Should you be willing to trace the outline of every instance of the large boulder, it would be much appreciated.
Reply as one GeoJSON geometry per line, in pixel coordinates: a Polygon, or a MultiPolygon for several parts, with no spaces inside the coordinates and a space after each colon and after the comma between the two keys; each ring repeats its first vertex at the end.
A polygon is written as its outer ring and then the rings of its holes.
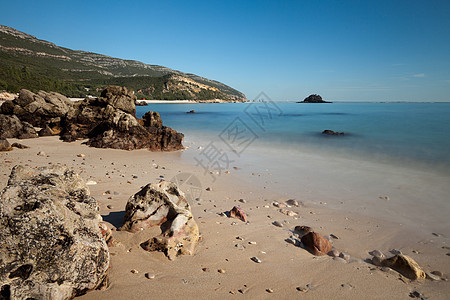
{"type": "Polygon", "coordinates": [[[302,101],[296,103],[329,103],[331,102],[324,101],[320,95],[316,94],[311,94],[302,101]]]}
{"type": "Polygon", "coordinates": [[[162,232],[161,234],[141,244],[144,249],[148,251],[163,251],[168,257],[171,260],[175,259],[177,255],[182,254],[192,255],[199,240],[199,232],[198,227],[192,215],[190,206],[185,197],[183,192],[172,182],[163,181],[158,184],[148,184],[142,189],[128,200],[126,207],[126,212],[121,230],[126,230],[131,232],[135,232],[156,226],[161,226],[162,232]]]}
{"type": "Polygon", "coordinates": [[[74,107],[73,102],[61,94],[54,92],[39,91],[37,94],[25,89],[19,91],[19,96],[15,99],[11,101],[7,101],[0,107],[0,111],[2,114],[15,115],[22,121],[28,122],[34,126],[41,127],[48,125],[51,127],[59,126],[62,118],[64,118],[73,111],[74,107]]]}
{"type": "Polygon", "coordinates": [[[22,122],[17,116],[13,115],[8,115],[0,114],[0,138],[20,138],[18,139],[35,138],[39,136],[33,126],[27,122],[22,122]]]}
{"type": "Polygon", "coordinates": [[[88,138],[87,144],[93,147],[100,148],[111,148],[128,150],[139,149],[148,149],[154,151],[170,151],[183,149],[182,142],[184,135],[168,127],[163,126],[161,118],[157,112],[148,112],[144,115],[143,119],[139,120],[135,117],[135,96],[125,88],[117,87],[112,86],[105,89],[102,93],[102,97],[95,99],[87,99],[76,104],[74,113],[69,115],[64,120],[61,135],[61,139],[68,142],[80,139],[88,138]]]}
{"type": "Polygon", "coordinates": [[[1,299],[69,299],[103,285],[106,281],[110,258],[108,249],[99,227],[101,219],[96,200],[89,195],[89,191],[81,177],[76,173],[61,166],[35,169],[29,167],[15,166],[12,171],[7,185],[0,194],[0,279],[1,299]]]}

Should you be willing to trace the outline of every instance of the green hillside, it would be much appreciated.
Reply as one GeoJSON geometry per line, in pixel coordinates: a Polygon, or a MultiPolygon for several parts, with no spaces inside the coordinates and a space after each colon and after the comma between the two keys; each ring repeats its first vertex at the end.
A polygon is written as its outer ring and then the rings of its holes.
{"type": "Polygon", "coordinates": [[[192,74],[174,70],[161,66],[145,64],[141,62],[116,58],[90,52],[78,51],[60,47],[9,27],[0,25],[0,90],[16,92],[21,88],[25,88],[35,91],[42,90],[59,92],[71,97],[84,97],[88,94],[95,96],[107,85],[122,85],[135,91],[140,98],[169,100],[178,99],[200,100],[219,99],[227,101],[246,101],[244,94],[222,83],[192,74]]]}

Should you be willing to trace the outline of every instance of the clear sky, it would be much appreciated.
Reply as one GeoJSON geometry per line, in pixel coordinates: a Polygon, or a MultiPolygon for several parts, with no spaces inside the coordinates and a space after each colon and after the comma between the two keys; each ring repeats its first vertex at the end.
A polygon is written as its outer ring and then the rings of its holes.
{"type": "Polygon", "coordinates": [[[245,93],[251,101],[262,91],[274,100],[301,100],[311,93],[317,93],[327,100],[368,101],[450,101],[450,0],[398,1],[394,0],[328,1],[248,1],[242,0],[213,1],[161,1],[113,1],[44,1],[0,0],[0,23],[68,48],[95,52],[120,58],[137,60],[150,64],[156,64],[218,80],[245,93]]]}

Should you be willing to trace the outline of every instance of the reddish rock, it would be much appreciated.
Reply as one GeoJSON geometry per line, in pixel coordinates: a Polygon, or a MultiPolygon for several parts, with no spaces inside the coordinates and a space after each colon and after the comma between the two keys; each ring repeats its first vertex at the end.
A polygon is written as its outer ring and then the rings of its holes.
{"type": "Polygon", "coordinates": [[[243,221],[243,222],[247,222],[247,218],[246,214],[240,207],[236,206],[234,206],[232,210],[230,212],[230,217],[239,219],[243,221]]]}
{"type": "Polygon", "coordinates": [[[314,255],[321,256],[321,255],[325,255],[330,251],[332,247],[331,244],[326,238],[319,234],[315,232],[309,232],[308,234],[304,235],[301,239],[302,242],[304,246],[304,248],[314,255]]]}

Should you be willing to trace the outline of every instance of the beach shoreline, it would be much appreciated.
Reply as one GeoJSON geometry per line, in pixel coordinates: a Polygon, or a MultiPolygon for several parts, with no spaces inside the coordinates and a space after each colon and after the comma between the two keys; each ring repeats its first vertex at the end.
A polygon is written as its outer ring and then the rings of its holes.
{"type": "MultiPolygon", "coordinates": [[[[195,140],[186,151],[167,152],[131,151],[89,148],[80,141],[65,143],[55,136],[24,140],[9,139],[31,147],[1,153],[0,185],[5,187],[11,168],[19,163],[33,167],[45,166],[58,163],[73,169],[87,181],[94,181],[98,184],[89,186],[92,195],[98,202],[103,219],[116,227],[120,226],[127,200],[145,184],[172,179],[182,173],[192,174],[200,180],[202,193],[198,200],[191,200],[192,211],[200,229],[202,240],[193,256],[183,256],[171,262],[160,252],[145,252],[138,244],[152,234],[159,233],[159,229],[133,234],[127,232],[113,231],[113,237],[120,243],[111,249],[111,286],[105,291],[91,291],[79,299],[142,299],[149,296],[171,298],[181,297],[188,298],[217,299],[243,293],[246,298],[263,298],[276,297],[284,299],[302,296],[308,299],[327,298],[408,298],[408,294],[416,290],[427,297],[444,300],[450,293],[449,282],[428,280],[418,283],[400,280],[398,273],[385,272],[365,261],[371,256],[367,253],[377,248],[385,253],[395,248],[412,257],[427,271],[437,270],[450,275],[450,263],[444,247],[450,246],[448,221],[433,218],[434,211],[423,203],[417,207],[409,208],[403,206],[409,197],[422,197],[439,198],[449,190],[429,174],[412,173],[408,170],[396,170],[359,161],[345,161],[331,157],[308,155],[299,158],[304,166],[297,170],[295,181],[282,183],[278,171],[269,165],[261,168],[255,162],[237,161],[215,179],[192,160],[201,150],[196,148],[195,140]],[[328,256],[316,257],[305,250],[286,242],[296,225],[306,225],[326,236],[332,234],[338,239],[332,239],[335,248],[350,255],[349,263],[335,260],[328,256]],[[249,224],[221,215],[237,204],[248,214],[249,224]],[[289,199],[297,199],[301,206],[286,208],[299,214],[295,216],[283,215],[273,202],[282,203],[289,199]],[[408,221],[407,215],[420,216],[419,209],[425,216],[416,223],[408,221]],[[275,220],[285,224],[282,228],[271,225],[275,220]],[[143,275],[149,272],[156,275],[154,279],[148,279],[143,275]],[[263,263],[258,264],[250,260],[257,255],[263,263]],[[301,292],[296,287],[311,286],[306,292],[301,292]],[[217,273],[218,269],[226,270],[225,274],[217,273]],[[38,156],[37,152],[45,152],[46,156],[38,156]],[[104,194],[108,190],[119,195],[104,194]],[[396,221],[396,213],[402,221],[396,221]],[[139,273],[130,273],[135,268],[139,273]],[[255,273],[264,275],[256,277],[255,273]]],[[[445,211],[446,207],[436,208],[445,211]]]]}

